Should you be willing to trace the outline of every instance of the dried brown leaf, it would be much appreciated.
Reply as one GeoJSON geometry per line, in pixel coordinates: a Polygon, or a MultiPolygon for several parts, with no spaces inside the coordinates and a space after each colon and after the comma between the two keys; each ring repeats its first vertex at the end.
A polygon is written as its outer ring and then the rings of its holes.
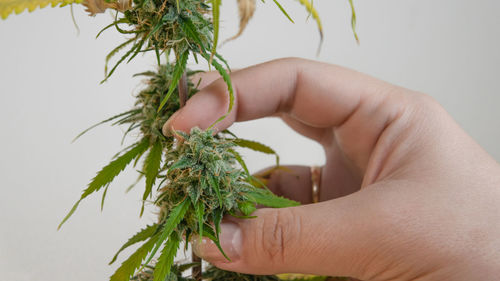
{"type": "Polygon", "coordinates": [[[239,16],[240,20],[239,29],[237,34],[224,41],[224,43],[231,41],[241,36],[251,18],[253,17],[256,7],[256,0],[238,0],[239,16]]]}

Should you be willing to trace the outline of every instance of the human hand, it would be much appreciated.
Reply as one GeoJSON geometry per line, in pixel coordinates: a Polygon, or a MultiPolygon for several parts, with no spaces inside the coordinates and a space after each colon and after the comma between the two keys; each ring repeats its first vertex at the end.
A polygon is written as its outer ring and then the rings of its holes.
{"type": "MultiPolygon", "coordinates": [[[[209,241],[194,244],[195,251],[201,257],[222,269],[253,274],[300,273],[334,276],[347,276],[367,280],[495,280],[500,275],[500,166],[459,127],[440,105],[428,96],[395,86],[356,72],[333,65],[299,59],[281,59],[233,72],[231,76],[235,92],[235,108],[216,128],[221,131],[233,123],[270,116],[278,116],[298,132],[320,143],[325,149],[326,163],[322,170],[321,189],[321,203],[282,209],[258,209],[254,220],[229,218],[221,224],[221,245],[232,260],[228,262],[209,241]]],[[[164,127],[164,132],[174,129],[189,132],[191,127],[207,128],[225,112],[228,106],[227,87],[219,78],[204,88],[187,102],[186,106],[171,117],[164,127]]],[[[310,168],[294,165],[289,171],[277,170],[271,175],[269,186],[273,191],[304,203],[311,203],[310,168]]]]}

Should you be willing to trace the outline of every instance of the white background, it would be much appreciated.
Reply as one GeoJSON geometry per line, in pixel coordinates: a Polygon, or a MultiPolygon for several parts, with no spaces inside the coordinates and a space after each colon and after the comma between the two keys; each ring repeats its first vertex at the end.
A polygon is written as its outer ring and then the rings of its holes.
{"type": "MultiPolygon", "coordinates": [[[[82,33],[77,37],[68,8],[44,9],[31,14],[25,13],[0,22],[0,270],[2,279],[19,281],[30,280],[72,281],[106,280],[120,262],[111,267],[106,264],[118,248],[142,226],[155,220],[154,210],[149,209],[143,219],[139,219],[141,187],[125,196],[124,189],[135,177],[133,170],[120,177],[109,191],[104,212],[99,211],[100,196],[96,195],[83,202],[76,213],[60,232],[56,231],[57,224],[79,196],[81,191],[95,174],[119,149],[122,129],[104,126],[93,131],[76,143],[70,144],[73,137],[88,125],[131,108],[140,78],[131,78],[132,74],[154,68],[154,58],[148,55],[120,68],[107,84],[97,84],[103,77],[104,56],[124,38],[111,30],[95,41],[97,31],[112,21],[108,14],[89,19],[78,5],[74,10],[82,33]]],[[[280,57],[295,56],[316,59],[349,67],[405,87],[428,93],[442,103],[459,124],[498,160],[500,156],[500,70],[500,2],[495,0],[467,1],[448,0],[392,1],[355,1],[358,15],[358,30],[362,45],[357,46],[350,31],[350,9],[347,1],[314,0],[324,23],[325,39],[321,56],[315,58],[318,36],[313,20],[306,21],[307,14],[296,1],[281,1],[296,21],[292,26],[271,3],[262,4],[259,0],[256,15],[241,38],[224,46],[220,51],[235,69],[280,57]]],[[[321,164],[323,160],[321,148],[294,133],[277,120],[269,119],[237,125],[235,130],[240,136],[259,140],[272,146],[279,152],[283,163],[321,164]]],[[[223,2],[222,39],[231,36],[237,29],[237,10],[234,0],[223,2]]],[[[253,171],[273,163],[272,157],[247,153],[249,164],[253,171]]],[[[130,253],[126,251],[120,261],[130,253]]]]}

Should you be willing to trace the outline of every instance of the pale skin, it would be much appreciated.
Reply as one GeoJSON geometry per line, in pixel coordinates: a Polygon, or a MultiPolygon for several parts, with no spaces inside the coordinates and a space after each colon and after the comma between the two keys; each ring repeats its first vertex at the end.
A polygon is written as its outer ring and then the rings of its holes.
{"type": "MultiPolygon", "coordinates": [[[[303,202],[303,206],[281,209],[258,209],[254,220],[229,218],[222,224],[221,243],[232,261],[226,260],[212,243],[193,243],[196,253],[221,269],[254,274],[301,273],[334,276],[348,276],[363,280],[451,280],[455,281],[496,280],[500,275],[500,165],[463,131],[441,106],[429,96],[396,86],[339,66],[299,59],[290,58],[277,60],[232,72],[231,77],[235,91],[235,107],[228,117],[215,126],[219,131],[237,122],[272,116],[280,117],[297,132],[318,142],[324,147],[326,162],[322,170],[320,203],[311,204],[310,167],[298,166],[274,171],[268,185],[276,193],[303,202]]],[[[207,74],[201,79],[205,87],[164,125],[164,134],[174,129],[189,132],[191,127],[207,128],[228,109],[227,85],[213,74],[207,74]]]]}

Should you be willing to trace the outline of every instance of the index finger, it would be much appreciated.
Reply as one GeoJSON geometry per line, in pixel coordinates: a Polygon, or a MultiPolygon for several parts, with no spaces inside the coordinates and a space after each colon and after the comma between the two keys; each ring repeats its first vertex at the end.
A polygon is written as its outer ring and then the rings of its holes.
{"type": "MultiPolygon", "coordinates": [[[[251,120],[273,115],[277,113],[286,113],[307,125],[319,128],[335,127],[345,122],[356,110],[365,99],[381,99],[382,97],[370,94],[390,85],[384,82],[348,69],[324,63],[294,58],[276,60],[239,70],[231,74],[231,79],[235,95],[234,108],[227,117],[215,126],[218,131],[228,128],[233,122],[251,120]]],[[[204,130],[214,123],[218,118],[226,113],[229,102],[228,87],[222,79],[218,79],[204,88],[187,102],[186,106],[180,110],[169,119],[163,128],[164,132],[174,129],[188,132],[191,128],[197,126],[204,130]]]]}

